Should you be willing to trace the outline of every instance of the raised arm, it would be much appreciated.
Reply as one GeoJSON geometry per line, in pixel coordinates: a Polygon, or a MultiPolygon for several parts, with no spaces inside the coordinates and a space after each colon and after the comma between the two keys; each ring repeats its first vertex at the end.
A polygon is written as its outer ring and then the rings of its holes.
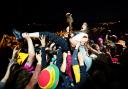
{"type": "Polygon", "coordinates": [[[63,61],[62,53],[62,49],[63,48],[59,47],[57,53],[57,60],[56,64],[60,70],[61,65],[63,61]]]}
{"type": "Polygon", "coordinates": [[[10,73],[11,66],[15,63],[13,59],[10,59],[10,61],[8,65],[7,70],[4,77],[1,79],[0,83],[3,83],[1,84],[0,85],[0,89],[3,88],[4,88],[5,84],[7,81],[9,77],[10,73]]]}
{"type": "Polygon", "coordinates": [[[41,49],[38,55],[36,52],[36,54],[37,64],[34,72],[29,82],[25,88],[26,89],[34,89],[34,87],[37,82],[38,76],[41,70],[41,64],[42,60],[41,53],[41,49]]]}
{"type": "Polygon", "coordinates": [[[63,54],[63,61],[61,66],[60,69],[63,73],[66,71],[66,63],[67,53],[65,51],[63,54]]]}
{"type": "Polygon", "coordinates": [[[15,60],[16,58],[17,53],[21,50],[17,50],[17,45],[13,50],[12,56],[10,60],[9,61],[9,62],[6,73],[2,80],[1,81],[1,82],[6,83],[7,80],[10,74],[10,70],[11,66],[17,61],[15,60]]]}
{"type": "Polygon", "coordinates": [[[28,55],[27,63],[29,67],[31,66],[34,60],[35,54],[34,46],[32,40],[29,35],[28,33],[22,33],[23,39],[24,37],[27,41],[28,45],[28,51],[29,57],[28,55]]]}
{"type": "Polygon", "coordinates": [[[41,65],[42,63],[42,68],[45,68],[47,66],[46,57],[46,53],[45,49],[46,43],[46,37],[43,35],[41,35],[39,39],[41,43],[41,53],[42,55],[41,56],[43,60],[42,59],[41,65]]]}
{"type": "Polygon", "coordinates": [[[13,50],[12,57],[10,58],[16,62],[18,60],[16,60],[18,56],[18,52],[19,53],[21,49],[17,48],[19,47],[17,45],[13,50]]]}

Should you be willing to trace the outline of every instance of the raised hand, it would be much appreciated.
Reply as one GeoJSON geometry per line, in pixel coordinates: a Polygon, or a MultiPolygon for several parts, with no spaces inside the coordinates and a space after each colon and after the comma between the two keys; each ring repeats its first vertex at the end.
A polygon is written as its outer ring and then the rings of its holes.
{"type": "Polygon", "coordinates": [[[13,48],[12,58],[10,58],[16,61],[15,59],[18,57],[18,53],[19,53],[21,49],[18,48],[18,46],[15,46],[14,50],[13,48]]]}
{"type": "Polygon", "coordinates": [[[80,45],[80,42],[77,42],[75,49],[78,49],[80,45]]]}
{"type": "Polygon", "coordinates": [[[39,39],[41,43],[41,47],[45,47],[46,44],[45,39],[46,41],[46,36],[45,35],[41,35],[39,38],[39,39]]]}
{"type": "Polygon", "coordinates": [[[26,39],[29,39],[30,37],[28,33],[26,32],[24,33],[22,33],[22,37],[26,39]]]}
{"type": "Polygon", "coordinates": [[[40,49],[39,53],[36,53],[36,58],[38,62],[36,63],[41,64],[42,58],[41,56],[42,54],[40,49]]]}

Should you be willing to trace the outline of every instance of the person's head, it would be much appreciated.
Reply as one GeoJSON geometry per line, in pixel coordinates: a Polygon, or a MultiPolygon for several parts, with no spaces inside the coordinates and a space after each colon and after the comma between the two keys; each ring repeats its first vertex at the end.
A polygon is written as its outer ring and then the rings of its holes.
{"type": "Polygon", "coordinates": [[[112,35],[110,39],[114,42],[118,41],[117,40],[117,36],[116,35],[112,35]]]}
{"type": "Polygon", "coordinates": [[[100,50],[100,48],[98,44],[93,44],[92,47],[93,48],[98,51],[100,50]]]}
{"type": "Polygon", "coordinates": [[[81,27],[81,30],[79,31],[83,31],[87,32],[88,28],[88,26],[86,22],[84,22],[81,27]]]}
{"type": "Polygon", "coordinates": [[[123,46],[119,44],[116,44],[116,55],[121,55],[121,54],[123,51],[123,46]]]}
{"type": "Polygon", "coordinates": [[[99,40],[97,40],[99,45],[102,45],[103,44],[103,40],[100,36],[98,39],[99,40]]]}
{"type": "Polygon", "coordinates": [[[58,50],[57,49],[56,45],[54,45],[52,49],[54,51],[58,50]]]}

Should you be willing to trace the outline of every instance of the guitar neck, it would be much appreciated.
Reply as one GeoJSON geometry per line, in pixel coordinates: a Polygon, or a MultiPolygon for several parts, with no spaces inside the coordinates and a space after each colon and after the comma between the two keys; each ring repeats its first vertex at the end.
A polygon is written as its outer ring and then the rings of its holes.
{"type": "Polygon", "coordinates": [[[73,29],[72,24],[71,22],[69,25],[69,31],[71,31],[73,29]]]}

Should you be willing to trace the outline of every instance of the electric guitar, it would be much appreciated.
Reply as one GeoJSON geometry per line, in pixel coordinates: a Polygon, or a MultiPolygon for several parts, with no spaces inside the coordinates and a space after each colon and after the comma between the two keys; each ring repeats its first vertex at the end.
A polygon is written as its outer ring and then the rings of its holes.
{"type": "Polygon", "coordinates": [[[69,25],[69,32],[72,31],[72,27],[73,29],[72,25],[73,21],[72,14],[70,13],[66,13],[66,17],[67,19],[66,20],[69,25]]]}

